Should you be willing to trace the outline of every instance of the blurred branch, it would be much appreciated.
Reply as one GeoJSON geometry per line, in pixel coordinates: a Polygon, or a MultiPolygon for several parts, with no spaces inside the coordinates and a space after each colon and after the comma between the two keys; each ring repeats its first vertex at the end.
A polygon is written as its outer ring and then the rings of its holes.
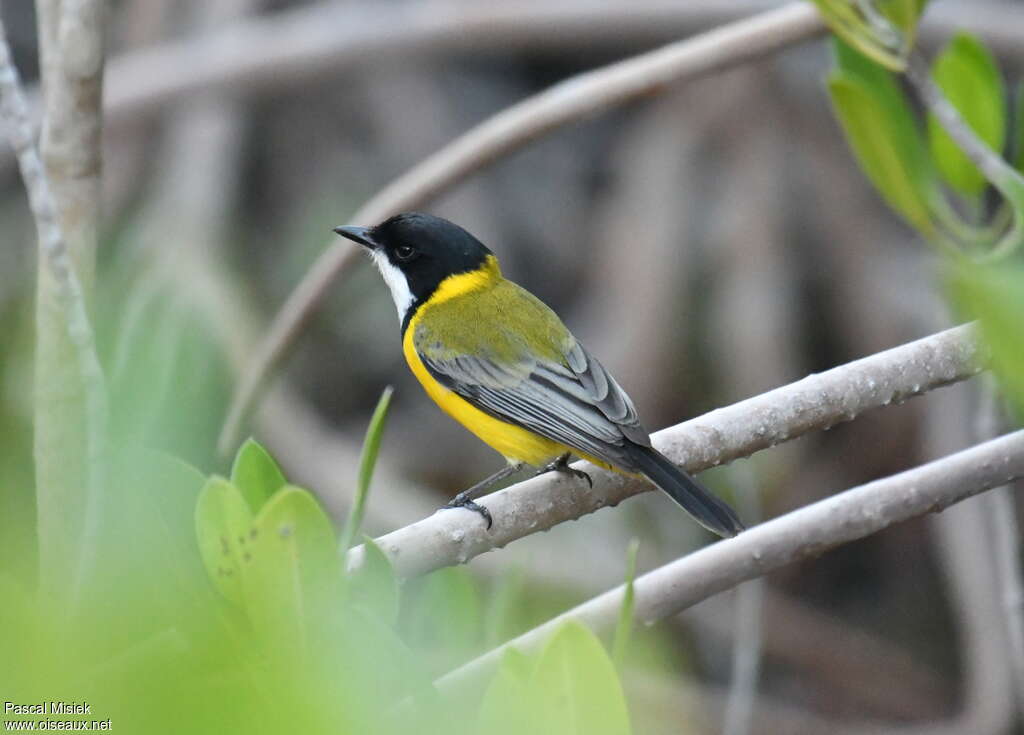
{"type": "Polygon", "coordinates": [[[58,27],[54,8],[40,2],[40,35],[49,45],[47,79],[54,88],[48,99],[46,125],[42,144],[48,171],[35,147],[28,109],[0,18],[0,120],[7,127],[25,185],[38,232],[39,260],[36,372],[36,473],[40,579],[47,591],[55,593],[71,582],[71,600],[76,598],[92,560],[103,480],[102,457],[107,425],[106,391],[86,302],[86,288],[75,266],[91,263],[95,248],[99,162],[98,78],[102,65],[101,49],[94,47],[99,33],[99,8],[89,3],[71,3],[58,27]],[[43,22],[55,24],[47,34],[43,22]]]}
{"type": "MultiPolygon", "coordinates": [[[[674,614],[717,593],[801,559],[818,556],[829,549],[870,535],[894,524],[929,512],[936,512],[990,488],[1024,476],[1024,431],[1019,431],[915,468],[844,492],[762,524],[731,539],[720,541],[638,578],[634,584],[637,619],[649,624],[674,614]]],[[[507,647],[529,652],[548,639],[551,633],[566,620],[578,620],[597,630],[607,630],[614,624],[625,586],[619,586],[556,617],[440,678],[435,684],[443,690],[454,690],[482,677],[497,664],[507,647]]]]}
{"type": "MultiPolygon", "coordinates": [[[[655,447],[693,473],[778,444],[813,430],[822,429],[853,418],[867,409],[883,406],[970,377],[979,371],[979,350],[971,325],[964,325],[834,368],[652,434],[655,447]]],[[[389,556],[399,576],[409,577],[461,562],[528,535],[609,506],[613,506],[633,495],[653,489],[649,483],[579,463],[592,476],[593,488],[558,475],[539,476],[488,496],[486,502],[496,522],[489,532],[483,523],[459,511],[444,511],[377,539],[378,546],[389,556]]],[[[360,547],[348,555],[353,567],[361,563],[362,552],[360,547]]]]}
{"type": "MultiPolygon", "coordinates": [[[[764,596],[764,656],[789,670],[799,671],[808,688],[805,694],[808,700],[844,703],[845,708],[869,716],[877,715],[899,721],[934,717],[950,699],[952,684],[944,679],[931,664],[907,648],[905,639],[890,640],[847,620],[767,585],[764,596]]],[[[725,595],[718,595],[686,610],[677,619],[703,640],[713,640],[716,646],[723,646],[732,639],[735,600],[725,595]]]]}
{"type": "MultiPolygon", "coordinates": [[[[743,63],[815,35],[823,29],[816,10],[806,3],[793,3],[571,78],[503,110],[461,136],[386,186],[358,210],[351,221],[374,224],[397,212],[419,206],[478,171],[532,141],[570,123],[633,100],[662,91],[668,85],[743,63]]],[[[348,243],[331,243],[285,302],[270,327],[236,393],[218,444],[222,455],[233,445],[250,408],[265,382],[289,350],[339,275],[361,257],[348,243]]]]}
{"type": "MultiPolygon", "coordinates": [[[[1024,586],[1020,555],[1020,534],[1014,496],[1011,486],[1001,486],[988,494],[984,506],[991,538],[995,577],[995,586],[1001,596],[1008,648],[1008,658],[1014,685],[1014,697],[1018,721],[1024,718],[1024,586]]],[[[985,380],[975,431],[977,439],[984,440],[997,435],[1003,429],[998,390],[993,380],[985,380]]]]}
{"type": "MultiPolygon", "coordinates": [[[[741,584],[735,591],[734,627],[731,680],[723,718],[722,735],[748,735],[751,731],[758,694],[758,687],[763,645],[763,632],[762,627],[765,580],[759,577],[741,584]]],[[[746,461],[731,468],[730,478],[735,489],[737,510],[749,525],[761,522],[760,487],[752,468],[746,461]]]]}
{"type": "MultiPolygon", "coordinates": [[[[519,49],[583,47],[592,48],[595,43],[658,42],[778,7],[777,0],[635,0],[631,2],[583,0],[555,3],[515,0],[487,4],[439,0],[426,4],[384,5],[377,3],[324,2],[241,21],[218,31],[166,43],[111,59],[108,70],[109,92],[104,103],[109,123],[114,126],[156,111],[199,91],[263,92],[283,88],[356,65],[398,55],[434,55],[513,48],[519,49]]],[[[1022,51],[1018,8],[989,3],[978,7],[939,5],[927,11],[920,30],[923,39],[944,39],[957,29],[968,27],[1002,54],[1020,55],[1022,51]]]]}
{"type": "MultiPolygon", "coordinates": [[[[991,492],[928,519],[934,552],[942,573],[946,598],[955,627],[961,681],[958,706],[952,717],[915,728],[920,733],[971,733],[975,735],[1002,735],[1010,730],[1014,714],[1012,672],[1006,633],[1006,623],[996,562],[996,552],[988,510],[992,497],[991,492]]],[[[926,455],[944,454],[980,440],[972,425],[973,409],[970,390],[947,391],[927,403],[924,440],[926,455]]],[[[893,727],[892,733],[905,733],[905,727],[893,727]]]]}

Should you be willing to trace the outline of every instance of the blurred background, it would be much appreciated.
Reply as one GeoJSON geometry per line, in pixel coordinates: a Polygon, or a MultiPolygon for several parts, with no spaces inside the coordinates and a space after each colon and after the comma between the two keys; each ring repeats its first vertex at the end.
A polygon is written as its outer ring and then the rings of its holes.
{"type": "MultiPolygon", "coordinates": [[[[115,423],[124,437],[181,455],[206,472],[225,471],[213,447],[230,395],[269,321],[340,224],[383,185],[475,124],[562,79],[772,6],[773,2],[608,0],[297,2],[289,0],[127,0],[111,2],[105,164],[105,221],[95,308],[115,405],[115,423]]],[[[477,174],[426,208],[467,227],[498,254],[506,274],[547,301],[629,392],[653,431],[847,361],[932,333],[953,323],[938,286],[933,253],[883,205],[856,167],[830,109],[822,81],[830,64],[827,42],[819,39],[559,130],[477,174]]],[[[939,517],[920,519],[768,576],[762,615],[763,653],[755,732],[832,732],[841,724],[897,729],[945,719],[951,733],[1009,732],[1014,709],[999,619],[1002,597],[990,570],[984,512],[966,504],[939,517]]],[[[459,490],[498,468],[503,460],[439,412],[404,365],[393,306],[379,275],[362,262],[335,290],[309,327],[249,427],[297,482],[311,488],[340,519],[355,486],[355,462],[370,413],[384,385],[397,387],[367,518],[367,532],[384,533],[429,514],[459,490]]],[[[976,442],[977,385],[964,384],[881,410],[703,476],[745,512],[770,517],[976,442]]],[[[483,582],[515,570],[524,592],[523,626],[623,581],[628,541],[639,537],[641,572],[677,557],[710,539],[660,494],[649,494],[472,561],[468,569],[483,582]]],[[[0,149],[0,472],[0,554],[32,549],[31,369],[34,230],[10,152],[0,149]]],[[[634,708],[663,723],[682,717],[715,730],[729,678],[735,595],[728,592],[660,627],[650,660],[626,681],[634,708]]],[[[1009,85],[1024,80],[1024,3],[995,0],[936,0],[926,15],[923,45],[930,54],[959,27],[976,33],[992,47],[1009,85]]],[[[32,2],[0,0],[20,71],[29,83],[38,75],[32,2]]]]}

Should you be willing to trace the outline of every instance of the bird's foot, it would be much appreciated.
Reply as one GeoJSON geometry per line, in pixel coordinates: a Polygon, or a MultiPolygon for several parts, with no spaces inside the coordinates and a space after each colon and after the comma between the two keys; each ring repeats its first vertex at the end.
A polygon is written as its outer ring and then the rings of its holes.
{"type": "Polygon", "coordinates": [[[462,492],[457,495],[448,503],[441,510],[461,508],[478,513],[485,519],[489,531],[493,524],[492,517],[489,510],[484,506],[477,503],[469,496],[467,492],[462,492]]]}
{"type": "Polygon", "coordinates": [[[589,487],[593,488],[593,483],[589,474],[581,470],[571,467],[568,463],[571,454],[567,453],[560,456],[556,459],[538,470],[535,475],[540,475],[552,471],[570,475],[578,479],[582,479],[587,481],[589,487]]]}

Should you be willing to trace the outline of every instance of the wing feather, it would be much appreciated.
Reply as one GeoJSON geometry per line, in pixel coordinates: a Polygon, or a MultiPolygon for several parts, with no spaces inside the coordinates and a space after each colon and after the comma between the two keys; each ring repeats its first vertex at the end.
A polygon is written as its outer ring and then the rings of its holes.
{"type": "Polygon", "coordinates": [[[414,346],[426,369],[443,385],[485,412],[502,420],[521,426],[567,446],[629,470],[632,463],[622,449],[628,441],[650,447],[649,435],[641,425],[631,400],[600,363],[570,336],[559,360],[539,358],[521,345],[513,359],[498,359],[486,354],[452,354],[435,348],[435,342],[418,329],[414,335],[414,346]]]}

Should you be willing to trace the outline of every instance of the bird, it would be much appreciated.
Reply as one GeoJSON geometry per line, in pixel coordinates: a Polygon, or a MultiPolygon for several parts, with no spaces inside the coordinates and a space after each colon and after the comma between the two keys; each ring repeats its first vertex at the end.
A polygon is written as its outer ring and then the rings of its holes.
{"type": "Polygon", "coordinates": [[[648,431],[642,426],[633,402],[600,362],[572,334],[555,312],[529,291],[504,277],[495,254],[465,229],[445,219],[424,213],[404,212],[371,227],[339,226],[333,232],[366,248],[391,292],[401,326],[402,350],[412,372],[438,407],[507,459],[503,468],[455,496],[445,508],[463,508],[480,513],[490,530],[493,522],[489,509],[475,501],[493,485],[529,464],[540,474],[550,470],[573,475],[593,484],[588,474],[567,464],[574,455],[608,470],[645,478],[666,493],[701,525],[721,537],[733,537],[745,529],[734,511],[652,446],[648,431]]]}

